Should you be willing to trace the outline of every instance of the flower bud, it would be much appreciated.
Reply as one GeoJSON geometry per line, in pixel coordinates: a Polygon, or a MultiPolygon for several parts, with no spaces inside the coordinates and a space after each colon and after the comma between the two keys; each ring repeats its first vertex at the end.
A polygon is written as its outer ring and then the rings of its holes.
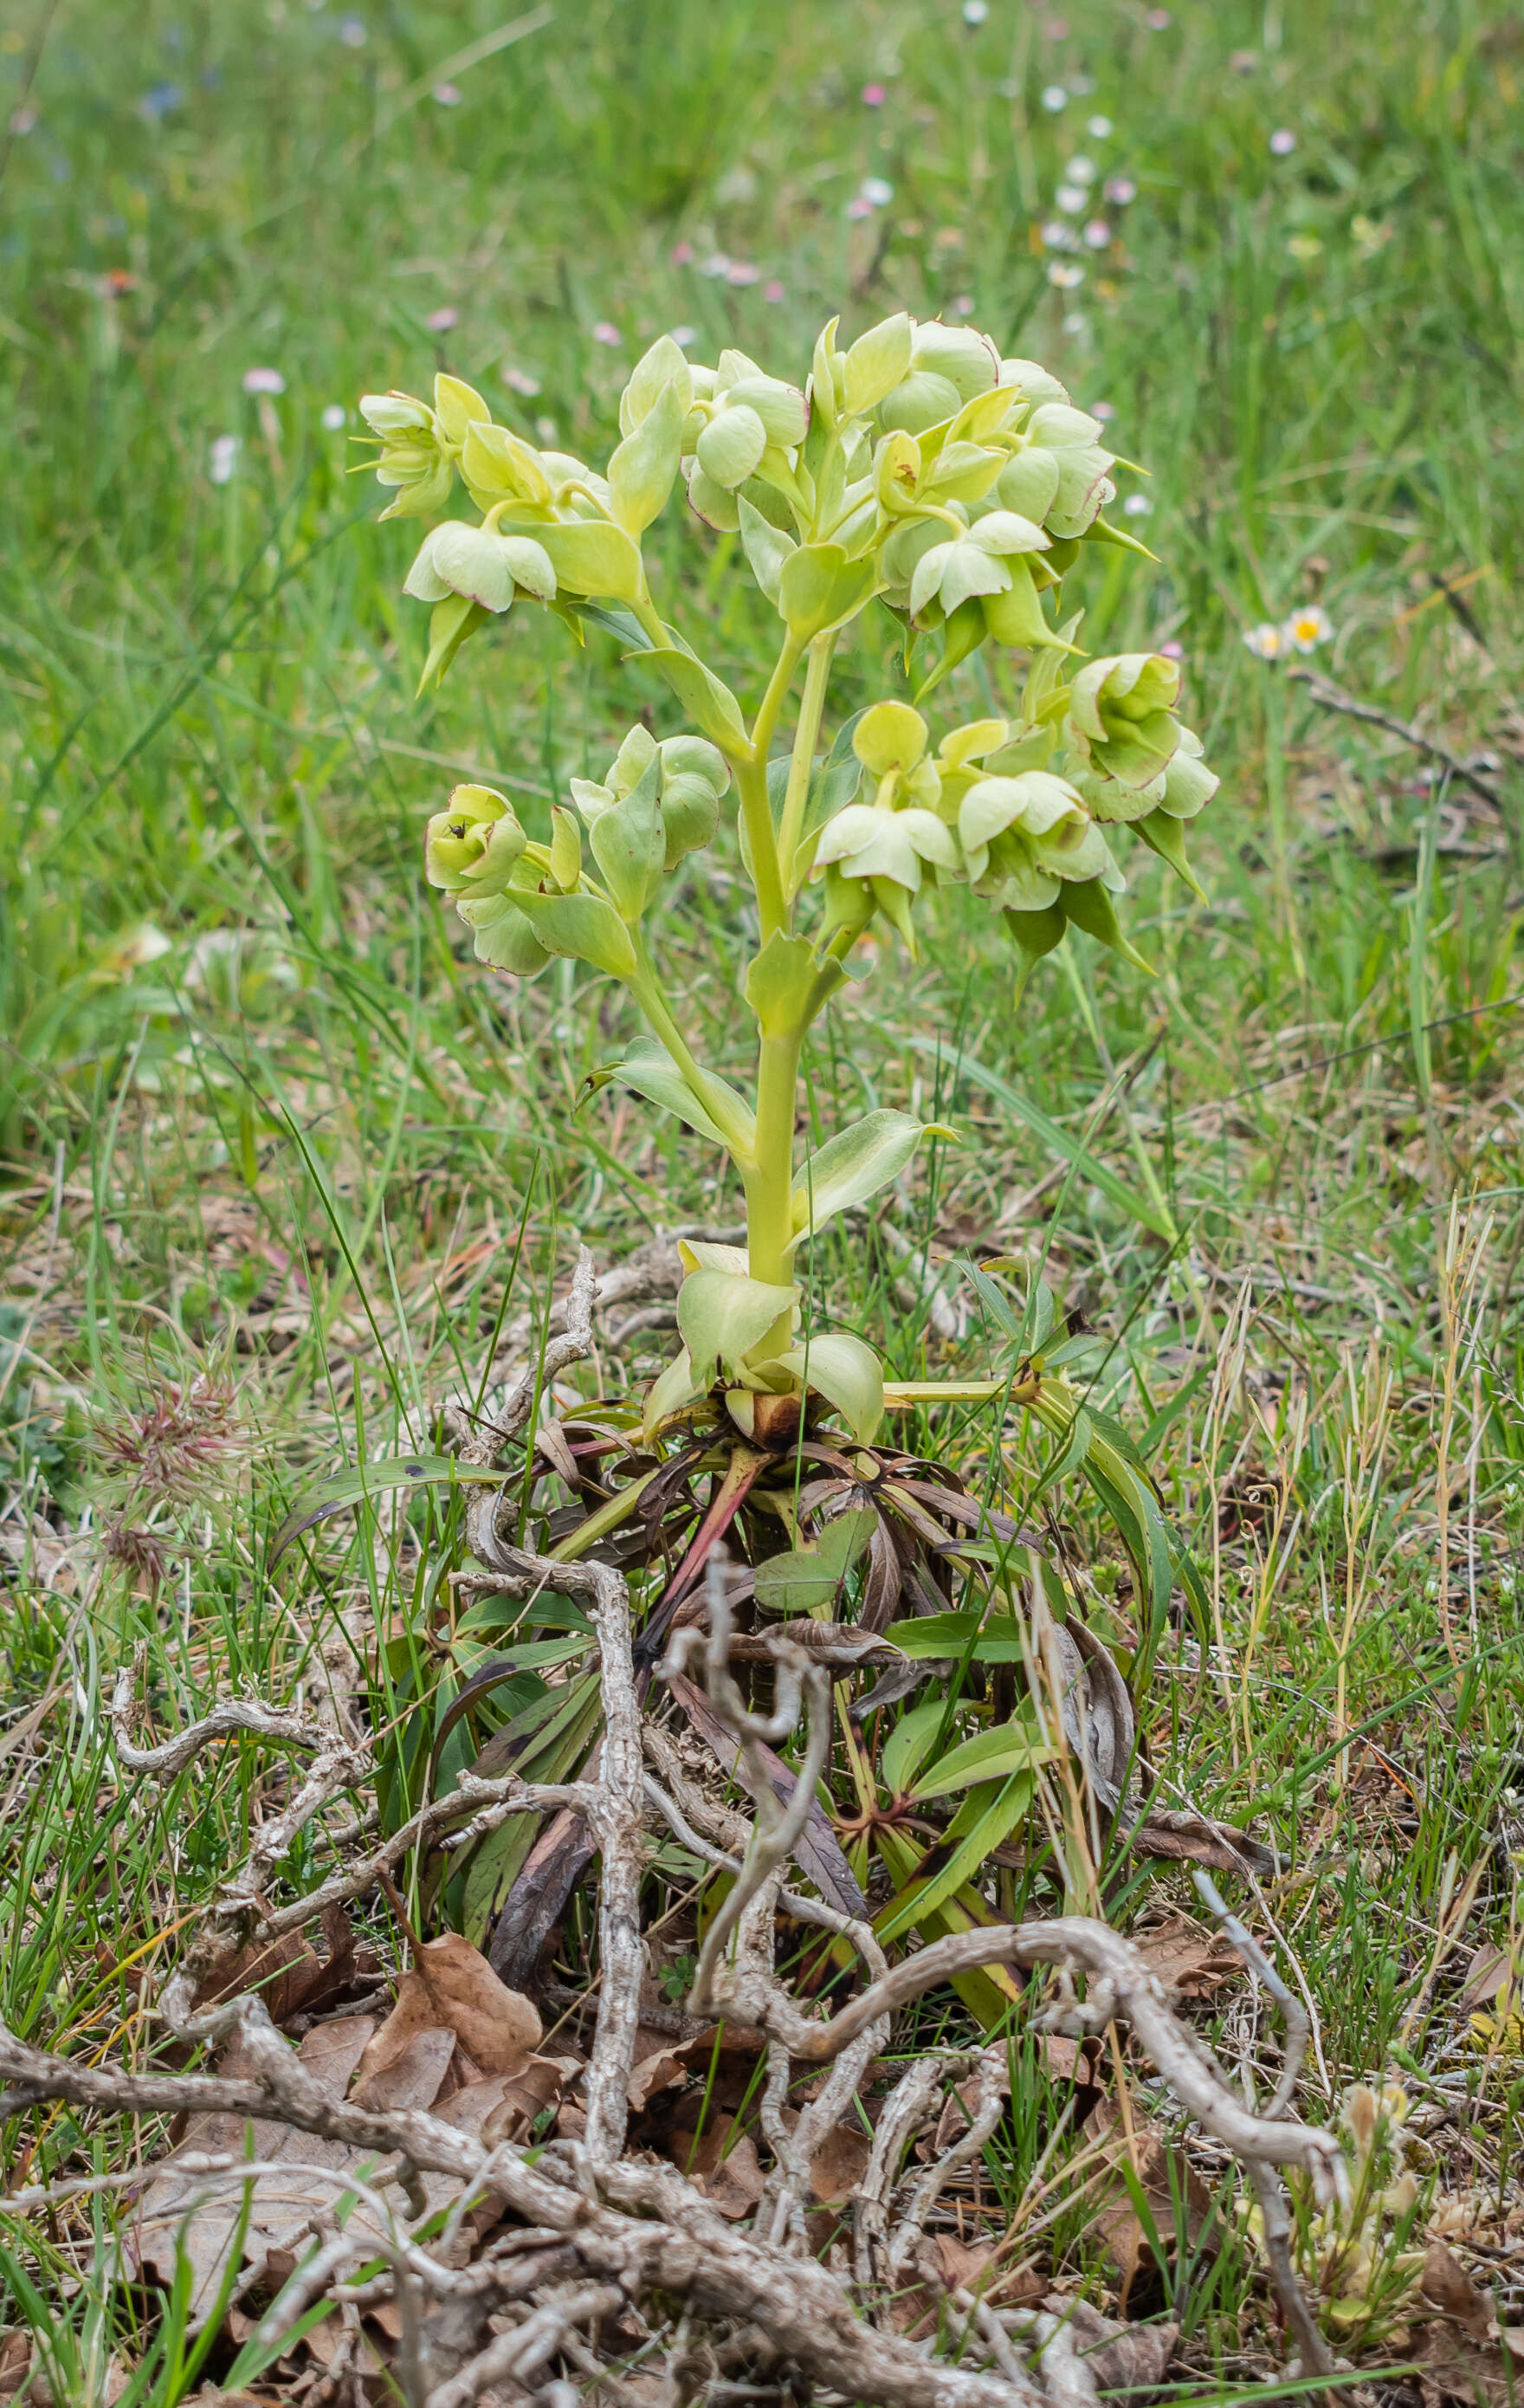
{"type": "Polygon", "coordinates": [[[662,335],[637,362],[620,401],[620,423],[621,436],[628,438],[643,423],[667,384],[676,383],[681,410],[685,416],[692,404],[693,376],[684,352],[670,335],[662,335]]]}
{"type": "Polygon", "coordinates": [[[552,489],[543,456],[507,428],[474,424],[467,430],[461,455],[462,473],[473,498],[484,511],[502,500],[537,510],[549,508],[552,489]]]}
{"type": "Polygon", "coordinates": [[[1034,408],[1047,403],[1070,404],[1071,396],[1061,383],[1038,363],[1018,357],[1001,361],[999,379],[1000,385],[1014,388],[1019,399],[1034,408]]]}
{"type": "Polygon", "coordinates": [[[973,328],[951,328],[934,321],[917,326],[911,350],[915,370],[933,373],[947,380],[954,388],[961,403],[995,387],[1001,367],[998,355],[989,339],[973,328]]]}
{"type": "Polygon", "coordinates": [[[723,408],[711,419],[697,437],[696,463],[711,483],[732,492],[755,472],[767,447],[768,437],[764,422],[755,408],[741,405],[723,408]]]}
{"type": "Polygon", "coordinates": [[[875,409],[911,371],[913,322],[907,313],[901,311],[870,329],[852,344],[844,363],[844,397],[847,410],[853,415],[875,409]]]}
{"type": "Polygon", "coordinates": [[[825,425],[833,428],[838,424],[845,406],[845,362],[836,348],[835,338],[840,318],[833,318],[822,330],[814,346],[808,394],[809,407],[825,425]]]}
{"type": "Polygon", "coordinates": [[[513,809],[504,796],[486,786],[465,783],[452,789],[447,809],[429,818],[425,834],[425,876],[431,884],[448,893],[485,896],[502,893],[527,841],[513,809]]]}
{"type": "Polygon", "coordinates": [[[453,462],[432,408],[410,395],[392,394],[362,395],[359,406],[363,417],[381,442],[375,470],[378,483],[397,490],[397,498],[381,513],[383,519],[430,514],[447,500],[453,481],[453,462]]]}
{"type": "Polygon", "coordinates": [[[473,423],[491,423],[491,413],[487,404],[476,391],[459,380],[441,372],[434,379],[434,414],[446,442],[457,451],[463,445],[468,429],[473,423]]]}
{"type": "Polygon", "coordinates": [[[1040,448],[1028,448],[1017,452],[1000,472],[993,488],[995,498],[1003,508],[1012,510],[1042,525],[1057,497],[1061,475],[1060,463],[1054,452],[1040,448]]]}
{"type": "Polygon", "coordinates": [[[893,389],[878,408],[878,423],[887,434],[898,431],[911,437],[951,420],[957,413],[961,398],[958,388],[947,377],[927,370],[915,369],[893,389]]]}
{"type": "Polygon", "coordinates": [[[456,903],[457,915],[473,930],[476,957],[485,964],[522,978],[537,976],[554,956],[540,942],[524,913],[515,906],[509,894],[486,897],[462,896],[456,903]]]}
{"type": "Polygon", "coordinates": [[[852,744],[858,758],[875,776],[881,778],[895,770],[908,771],[924,754],[928,732],[925,720],[912,707],[895,700],[876,704],[862,713],[853,732],[852,744]]]}
{"type": "Polygon", "coordinates": [[[725,413],[743,408],[754,411],[763,425],[768,444],[786,450],[794,448],[804,440],[807,426],[807,408],[802,391],[778,380],[762,376],[741,379],[728,392],[725,413]]]}

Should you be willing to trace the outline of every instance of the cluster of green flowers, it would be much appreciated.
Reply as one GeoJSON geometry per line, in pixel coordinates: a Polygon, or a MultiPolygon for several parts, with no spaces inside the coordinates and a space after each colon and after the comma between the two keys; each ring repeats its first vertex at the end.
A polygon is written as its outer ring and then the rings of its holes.
{"type": "Polygon", "coordinates": [[[433,514],[461,478],[481,519],[444,521],[424,538],[406,590],[434,606],[425,681],[438,680],[467,636],[521,597],[558,612],[579,638],[586,619],[611,626],[667,681],[702,735],[656,740],[634,729],[602,785],[572,782],[603,885],[585,875],[576,816],[559,809],[549,847],[532,845],[503,797],[468,786],[429,825],[429,877],[455,896],[484,961],[524,976],[566,951],[623,973],[628,951],[614,924],[639,919],[664,872],[715,834],[719,800],[750,744],[739,705],[653,609],[640,541],[680,480],[700,518],[735,535],[796,658],[878,599],[904,624],[907,665],[930,637],[941,643],[916,701],[989,638],[1029,653],[1022,717],[952,729],[933,752],[925,718],[905,702],[875,705],[824,774],[815,759],[781,878],[789,903],[809,879],[825,887],[824,938],[839,953],[879,913],[915,948],[912,906],[921,887],[961,879],[1002,912],[1027,970],[1074,924],[1127,952],[1112,899],[1126,884],[1104,831],[1127,824],[1193,887],[1183,830],[1217,788],[1196,737],[1175,718],[1179,670],[1160,654],[1083,659],[1077,628],[1045,607],[1088,541],[1145,549],[1103,515],[1115,492],[1101,428],[1040,365],[1002,354],[976,329],[917,323],[901,312],[839,351],[834,322],[819,337],[805,390],[770,375],[736,350],[705,368],[664,336],[640,360],[620,400],[620,441],[603,473],[496,425],[479,394],[441,375],[431,404],[401,394],[365,397],[360,407],[380,443],[377,475],[396,493],[386,516],[433,514]]]}
{"type": "Polygon", "coordinates": [[[363,399],[392,516],[435,516],[461,480],[479,516],[441,521],[423,538],[406,589],[434,607],[424,682],[437,681],[473,631],[521,603],[554,612],[580,642],[589,622],[617,635],[633,671],[659,678],[679,707],[683,730],[662,738],[633,726],[600,781],[574,780],[539,841],[495,790],[465,784],[428,824],[425,871],[454,900],[484,962],[523,978],[565,955],[625,982],[653,1032],[604,1071],[730,1152],[747,1195],[748,1248],[690,1247],[677,1316],[683,1346],[647,1397],[648,1430],[718,1390],[735,1426],[773,1444],[813,1395],[870,1438],[885,1400],[876,1353],[857,1333],[805,1328],[798,1251],[816,1231],[902,1173],[930,1131],[913,1114],[876,1110],[795,1162],[797,1085],[805,1034],[846,976],[846,956],[876,917],[917,949],[915,905],[924,890],[961,881],[1004,918],[1026,974],[1072,925],[1129,953],[1113,900],[1125,885],[1110,839],[1125,824],[1191,882],[1183,832],[1218,783],[1176,713],[1178,669],[1159,653],[1086,659],[1060,588],[1088,543],[1144,549],[1104,516],[1115,492],[1101,429],[1036,363],[1007,358],[975,330],[916,324],[902,312],[839,350],[834,322],[821,334],[803,389],[770,375],[736,350],[702,367],[664,337],[638,362],[620,403],[620,439],[602,471],[495,425],[481,395],[442,375],[430,403],[397,394],[363,399]],[[760,939],[742,987],[758,1033],[750,1094],[708,1070],[684,1035],[644,924],[665,878],[713,838],[734,786],[741,861],[755,893],[760,939]],[[776,663],[749,719],[734,693],[656,608],[642,540],[680,483],[699,518],[731,536],[780,624],[776,663]],[[901,623],[910,698],[878,700],[824,737],[832,657],[842,629],[877,601],[901,623]],[[1026,653],[1019,710],[933,733],[920,706],[957,665],[990,639],[1026,653]],[[805,670],[789,750],[775,741],[800,667],[805,670]]]}

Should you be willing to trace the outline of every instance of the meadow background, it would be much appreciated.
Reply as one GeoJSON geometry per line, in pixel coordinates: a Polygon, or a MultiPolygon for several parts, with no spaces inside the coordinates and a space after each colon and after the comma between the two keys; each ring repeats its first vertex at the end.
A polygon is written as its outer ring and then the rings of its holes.
{"type": "MultiPolygon", "coordinates": [[[[1317,2003],[1322,2095],[1401,2047],[1499,2191],[1524,2094],[1516,2040],[1472,2049],[1457,1972],[1518,1921],[1523,1194],[1521,550],[1524,539],[1524,15],[1463,0],[1180,3],[559,0],[507,21],[497,5],[63,4],[14,9],[0,39],[0,1449],[1,2014],[23,2036],[95,2052],[139,2045],[135,1984],[242,1840],[250,1797],[237,1764],[201,1765],[146,1806],[109,1780],[99,1699],[136,1639],[149,1644],[159,1713],[192,1714],[229,1679],[288,1696],[369,1627],[424,1630],[428,1524],[334,1526],[318,1555],[266,1570],[266,1538],[301,1478],[426,1438],[445,1397],[475,1392],[501,1320],[541,1309],[579,1237],[614,1264],[666,1222],[734,1216],[697,1144],[581,1082],[633,1033],[618,997],[569,963],[525,988],[484,973],[421,877],[421,823],[462,773],[502,786],[536,834],[571,774],[597,775],[643,698],[601,635],[582,652],[528,610],[467,648],[440,693],[415,699],[427,613],[399,595],[417,530],[376,523],[355,398],[450,368],[525,434],[601,457],[629,366],[663,329],[802,380],[818,323],[839,308],[848,336],[895,308],[976,322],[1107,410],[1125,508],[1168,568],[1104,552],[1089,575],[1090,648],[1180,647],[1190,721],[1224,782],[1194,845],[1207,906],[1134,855],[1130,925],[1152,980],[1073,939],[1013,1006],[1012,959],[976,903],[953,892],[923,966],[890,948],[811,1056],[817,1098],[908,1105],[962,1128],[876,1217],[817,1248],[836,1324],[887,1333],[897,1375],[978,1361],[951,1254],[1043,1250],[1063,1303],[1115,1337],[1115,1392],[1205,1571],[1214,1626],[1140,1703],[1155,1762],[1207,1812],[1271,1816],[1291,1867],[1274,1901],[1317,2003]],[[145,1426],[196,1381],[236,1389],[221,1465],[144,1505],[145,1426]],[[1244,638],[1306,604],[1328,615],[1312,667],[1474,770],[1483,795],[1386,728],[1332,714],[1244,638]]],[[[720,1070],[735,1038],[741,899],[726,835],[673,883],[662,945],[720,1070]]],[[[706,652],[743,697],[764,666],[765,609],[736,575],[734,548],[672,510],[646,546],[706,620],[706,652]]],[[[1009,660],[980,653],[941,696],[950,720],[1015,699],[1009,660]]],[[[894,629],[870,616],[843,682],[892,691],[894,629]]],[[[661,1359],[649,1327],[593,1367],[616,1389],[661,1359]]],[[[1101,1557],[1096,1612],[1126,1632],[1126,1582],[1101,1557]]]]}

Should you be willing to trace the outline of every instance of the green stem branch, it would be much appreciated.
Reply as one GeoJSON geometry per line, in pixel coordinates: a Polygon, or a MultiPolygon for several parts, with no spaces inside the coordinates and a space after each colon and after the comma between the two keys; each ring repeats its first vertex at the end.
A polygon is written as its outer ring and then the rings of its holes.
{"type": "Polygon", "coordinates": [[[810,643],[805,686],[797,725],[778,841],[781,880],[786,898],[791,906],[795,893],[794,862],[803,837],[811,772],[825,706],[836,638],[834,630],[817,635],[810,643]]]}
{"type": "Polygon", "coordinates": [[[753,1152],[752,1133],[738,1122],[734,1096],[699,1064],[664,999],[639,931],[632,931],[638,967],[628,985],[663,1047],[673,1059],[692,1094],[724,1137],[727,1148],[745,1178],[753,1152]]]}

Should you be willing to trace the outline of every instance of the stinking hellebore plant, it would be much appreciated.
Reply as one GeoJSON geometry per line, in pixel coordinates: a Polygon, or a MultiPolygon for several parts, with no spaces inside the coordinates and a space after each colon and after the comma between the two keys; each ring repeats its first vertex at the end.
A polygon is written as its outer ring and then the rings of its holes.
{"type": "Polygon", "coordinates": [[[1004,358],[986,336],[900,313],[840,350],[834,320],[819,337],[804,390],[730,350],[705,368],[663,336],[636,365],[620,403],[620,439],[603,471],[498,426],[477,393],[441,374],[431,404],[397,394],[363,399],[392,517],[434,515],[462,480],[478,516],[445,519],[424,537],[405,590],[433,607],[425,686],[487,621],[531,608],[554,611],[579,642],[587,621],[616,633],[634,671],[667,687],[679,721],[662,739],[634,724],[599,781],[572,781],[545,842],[531,840],[506,798],[483,785],[460,785],[427,827],[427,877],[452,898],[485,964],[525,979],[561,954],[626,985],[650,1029],[606,1072],[729,1153],[747,1197],[747,1248],[686,1243],[677,1314],[682,1347],[645,1399],[647,1438],[710,1396],[744,1438],[776,1447],[824,1411],[870,1442],[887,1401],[878,1357],[858,1335],[802,1329],[799,1248],[817,1229],[896,1178],[931,1130],[906,1112],[876,1110],[799,1160],[794,1126],[802,1048],[871,924],[885,921],[915,955],[919,898],[962,881],[1004,920],[1024,978],[1072,925],[1136,960],[1118,923],[1115,830],[1127,826],[1193,887],[1185,830],[1217,788],[1197,738],[1175,719],[1179,670],[1156,653],[1086,658],[1062,582],[1091,544],[1146,550],[1104,516],[1116,492],[1100,425],[1035,362],[1004,358]],[[761,932],[743,986],[757,1029],[756,1078],[746,1094],[705,1066],[677,1022],[647,940],[648,914],[681,859],[712,842],[732,788],[761,932]],[[780,625],[776,664],[751,714],[657,607],[641,544],[680,481],[700,518],[732,534],[780,625]],[[845,629],[876,601],[900,620],[914,698],[884,697],[826,736],[833,655],[845,629]],[[1027,656],[1020,715],[933,729],[922,707],[948,672],[988,640],[1027,656]]]}

